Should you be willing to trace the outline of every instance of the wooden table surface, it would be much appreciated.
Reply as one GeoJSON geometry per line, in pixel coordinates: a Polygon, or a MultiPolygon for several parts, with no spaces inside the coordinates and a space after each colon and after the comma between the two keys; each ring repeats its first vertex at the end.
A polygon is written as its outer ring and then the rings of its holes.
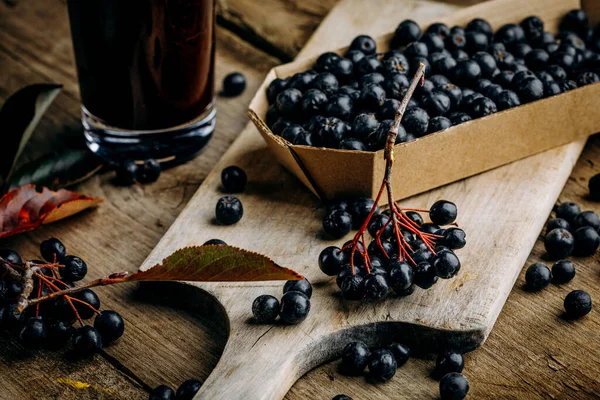
{"type": "MultiPolygon", "coordinates": [[[[90,268],[87,279],[99,278],[109,272],[124,270],[135,271],[153,248],[222,154],[247,122],[246,107],[267,71],[273,66],[294,57],[322,18],[335,4],[336,0],[219,0],[217,70],[217,82],[230,71],[241,71],[248,79],[248,89],[238,98],[218,99],[217,133],[203,154],[191,162],[164,172],[158,182],[142,187],[121,188],[111,185],[112,174],[98,175],[76,188],[84,194],[105,198],[105,203],[96,210],[2,242],[0,246],[14,248],[26,257],[36,258],[40,241],[51,236],[60,237],[71,253],[84,257],[90,268]]],[[[30,352],[4,335],[0,343],[0,399],[146,399],[148,388],[163,384],[176,387],[187,378],[205,379],[216,364],[227,339],[227,325],[220,314],[200,300],[171,292],[170,285],[153,285],[141,290],[134,284],[97,289],[105,309],[116,309],[124,316],[127,328],[121,340],[90,361],[71,361],[61,352],[30,352]]],[[[597,309],[582,320],[570,322],[560,318],[563,298],[572,289],[585,289],[600,303],[600,268],[596,257],[575,260],[578,275],[571,283],[534,294],[523,291],[523,273],[512,292],[487,342],[479,349],[467,355],[465,373],[471,383],[471,398],[534,399],[600,399],[600,317],[597,309]]],[[[60,82],[66,86],[42,121],[24,155],[24,160],[49,152],[58,144],[77,145],[82,139],[77,85],[70,39],[65,0],[0,0],[0,103],[22,86],[37,82],[60,82]]],[[[344,377],[337,372],[338,361],[317,368],[300,379],[289,392],[286,399],[329,399],[339,393],[346,393],[355,399],[436,398],[438,383],[429,377],[434,361],[413,359],[389,383],[373,386],[358,378],[344,377]]],[[[600,140],[591,138],[559,200],[577,201],[584,208],[600,212],[600,205],[586,199],[588,178],[600,170],[600,140]]],[[[542,242],[538,241],[527,263],[539,261],[544,252],[542,242]]],[[[502,279],[502,265],[489,265],[498,271],[498,279],[502,279]]],[[[461,5],[475,1],[457,0],[461,5]]]]}

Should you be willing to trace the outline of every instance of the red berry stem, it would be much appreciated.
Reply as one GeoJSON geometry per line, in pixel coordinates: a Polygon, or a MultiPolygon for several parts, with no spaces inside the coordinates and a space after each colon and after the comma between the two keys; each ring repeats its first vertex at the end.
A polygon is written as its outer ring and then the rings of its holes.
{"type": "Polygon", "coordinates": [[[384,191],[387,191],[388,201],[391,211],[389,220],[375,235],[376,244],[386,258],[390,258],[382,244],[381,239],[381,235],[390,223],[393,225],[394,234],[397,241],[399,250],[398,255],[404,260],[409,259],[414,265],[414,260],[410,257],[409,250],[412,250],[404,238],[401,232],[401,227],[413,231],[417,231],[419,236],[430,249],[431,243],[426,234],[423,234],[410,224],[414,222],[402,214],[402,210],[398,207],[394,200],[391,179],[394,160],[394,148],[400,124],[409,102],[416,89],[419,84],[423,85],[424,81],[425,65],[421,63],[418,68],[410,85],[398,109],[395,114],[394,122],[388,133],[385,146],[384,157],[386,164],[385,174],[379,191],[374,201],[372,209],[364,222],[358,231],[354,236],[351,243],[341,250],[351,247],[350,258],[351,272],[355,275],[354,256],[357,249],[364,259],[367,273],[371,273],[371,265],[366,244],[364,237],[368,226],[376,210],[384,191]],[[364,251],[360,249],[359,243],[363,245],[364,251]]]}

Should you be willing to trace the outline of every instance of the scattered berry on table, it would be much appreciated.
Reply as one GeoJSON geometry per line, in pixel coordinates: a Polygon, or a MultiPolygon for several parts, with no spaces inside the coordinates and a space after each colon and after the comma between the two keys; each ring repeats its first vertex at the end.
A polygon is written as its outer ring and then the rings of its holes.
{"type": "Polygon", "coordinates": [[[228,244],[224,241],[220,239],[211,239],[207,241],[202,245],[216,245],[218,246],[224,245],[228,244]]]}
{"type": "Polygon", "coordinates": [[[252,312],[257,322],[264,323],[270,323],[274,321],[279,314],[280,304],[278,300],[274,296],[268,295],[261,295],[256,298],[253,302],[252,307],[252,312]]]}
{"type": "Polygon", "coordinates": [[[581,211],[579,206],[573,202],[564,202],[557,207],[556,212],[556,216],[565,220],[571,224],[577,216],[581,211]]]}
{"type": "Polygon", "coordinates": [[[345,257],[341,249],[335,246],[331,246],[324,249],[320,254],[318,263],[320,268],[322,272],[329,276],[335,276],[340,273],[342,266],[345,262],[345,257]]]}
{"type": "Polygon", "coordinates": [[[73,347],[76,355],[83,358],[91,356],[96,353],[100,352],[102,349],[102,338],[95,328],[86,325],[76,330],[73,336],[73,347]]]}
{"type": "Polygon", "coordinates": [[[379,349],[372,352],[369,358],[368,368],[371,376],[375,379],[381,381],[386,381],[390,379],[395,375],[397,368],[397,363],[391,351],[386,349],[379,349]]]}
{"type": "Polygon", "coordinates": [[[244,91],[246,87],[246,79],[244,75],[238,72],[234,72],[225,76],[223,80],[223,88],[222,95],[230,97],[240,95],[244,91]]]}
{"type": "Polygon", "coordinates": [[[180,400],[192,400],[193,398],[200,389],[203,383],[194,379],[190,379],[183,382],[177,389],[175,399],[180,400]]]}
{"type": "Polygon", "coordinates": [[[596,174],[589,180],[588,185],[590,198],[595,201],[600,201],[600,174],[596,174]]]}
{"type": "Polygon", "coordinates": [[[310,300],[304,293],[293,291],[291,291],[284,294],[280,303],[280,319],[284,322],[290,324],[297,324],[303,321],[307,317],[310,310],[310,300]]]}
{"type": "Polygon", "coordinates": [[[283,289],[283,294],[293,291],[302,293],[310,299],[312,295],[312,290],[313,292],[312,286],[306,278],[301,280],[290,280],[285,283],[283,289]]]}
{"type": "Polygon", "coordinates": [[[58,262],[62,261],[66,255],[66,250],[64,244],[59,240],[55,238],[49,238],[41,243],[40,248],[40,252],[43,258],[47,261],[51,263],[58,262]]]}
{"type": "Polygon", "coordinates": [[[229,193],[236,193],[244,191],[247,183],[247,176],[243,169],[237,166],[228,166],[222,170],[221,177],[222,186],[225,191],[229,193]]]}
{"type": "Polygon", "coordinates": [[[398,343],[392,343],[387,348],[393,355],[396,361],[398,367],[400,367],[406,363],[410,357],[410,349],[406,346],[402,344],[398,343]]]}
{"type": "Polygon", "coordinates": [[[346,373],[352,375],[357,375],[363,372],[368,364],[371,355],[371,351],[365,343],[361,342],[350,342],[344,348],[342,354],[342,365],[346,373]]]}
{"type": "Polygon", "coordinates": [[[569,293],[566,297],[564,301],[564,306],[566,313],[567,317],[575,319],[580,318],[588,314],[592,309],[592,300],[589,294],[582,290],[576,290],[569,293]]]}
{"type": "Polygon", "coordinates": [[[561,228],[556,228],[548,233],[545,238],[544,241],[545,248],[549,256],[553,259],[561,259],[569,257],[573,251],[575,243],[573,235],[565,229],[561,228]]]}
{"type": "Polygon", "coordinates": [[[144,183],[151,183],[157,181],[162,171],[162,168],[159,162],[154,159],[148,159],[142,165],[138,167],[138,174],[137,172],[139,182],[144,183]]]}
{"type": "Polygon", "coordinates": [[[462,354],[452,351],[447,351],[439,355],[436,361],[435,374],[440,378],[451,372],[460,373],[464,368],[464,360],[462,354]]]}
{"type": "Polygon", "coordinates": [[[340,210],[334,210],[334,211],[326,215],[323,221],[323,228],[326,233],[334,239],[338,239],[344,236],[351,230],[353,221],[352,216],[348,212],[340,210]]]}
{"type": "Polygon", "coordinates": [[[165,385],[161,385],[156,387],[150,392],[149,396],[149,400],[174,400],[175,398],[175,392],[169,387],[165,385]]]}
{"type": "Polygon", "coordinates": [[[562,218],[554,218],[547,223],[546,228],[546,232],[549,232],[557,228],[561,228],[567,230],[567,231],[571,231],[571,227],[568,221],[562,218]]]}
{"type": "Polygon", "coordinates": [[[595,254],[595,253],[600,245],[600,236],[597,231],[593,227],[589,226],[582,226],[573,233],[574,241],[575,239],[574,254],[581,256],[589,256],[595,254]]]}
{"type": "Polygon", "coordinates": [[[97,315],[94,321],[94,327],[98,332],[102,338],[103,345],[113,342],[120,338],[123,334],[125,329],[125,324],[123,319],[119,313],[111,310],[104,310],[97,315]]]}
{"type": "Polygon", "coordinates": [[[566,283],[570,281],[575,277],[576,271],[574,265],[571,261],[567,260],[558,260],[552,267],[552,281],[557,284],[562,284],[566,283]]]}
{"type": "Polygon", "coordinates": [[[216,207],[215,215],[218,222],[223,225],[231,225],[236,223],[242,218],[243,214],[243,207],[241,201],[237,197],[231,196],[224,196],[218,200],[216,207]]]}
{"type": "Polygon", "coordinates": [[[576,216],[573,221],[572,225],[573,229],[577,229],[581,227],[587,226],[591,227],[596,231],[600,230],[600,218],[595,212],[591,211],[583,211],[576,216]]]}
{"type": "Polygon", "coordinates": [[[451,372],[441,378],[439,386],[441,400],[461,400],[466,397],[470,387],[468,381],[461,373],[455,372],[451,372]]]}
{"type": "Polygon", "coordinates": [[[552,274],[550,270],[544,263],[539,262],[533,264],[527,269],[525,277],[527,290],[537,291],[542,289],[549,285],[552,279],[552,274]]]}
{"type": "Polygon", "coordinates": [[[136,183],[138,179],[139,168],[134,161],[126,161],[120,165],[116,169],[116,176],[115,180],[118,185],[125,186],[130,186],[136,183]]]}
{"type": "Polygon", "coordinates": [[[338,394],[331,399],[334,400],[353,400],[352,398],[344,394],[338,394]]]}

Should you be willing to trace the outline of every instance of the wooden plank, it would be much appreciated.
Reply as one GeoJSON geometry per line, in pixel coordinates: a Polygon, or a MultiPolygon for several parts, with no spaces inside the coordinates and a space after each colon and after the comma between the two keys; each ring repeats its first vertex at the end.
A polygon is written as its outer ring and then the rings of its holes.
{"type": "MultiPolygon", "coordinates": [[[[4,377],[2,398],[59,398],[64,399],[95,398],[146,399],[147,395],[141,387],[131,381],[131,376],[150,387],[166,384],[176,387],[184,380],[192,377],[205,378],[216,363],[226,340],[226,321],[203,300],[187,305],[171,291],[150,289],[151,299],[134,285],[98,289],[103,308],[119,310],[126,322],[127,328],[119,343],[106,349],[107,358],[96,357],[90,362],[73,363],[65,360],[63,352],[43,352],[38,355],[20,354],[23,350],[13,342],[4,340],[0,344],[0,373],[4,377]],[[77,381],[90,384],[91,388],[78,389],[77,381]],[[163,301],[155,301],[161,293],[168,297],[163,301]],[[125,373],[116,367],[131,371],[125,373]]],[[[14,248],[26,257],[37,258],[39,242],[52,235],[61,238],[73,254],[81,255],[88,263],[90,270],[87,279],[97,278],[117,270],[136,270],[221,155],[248,121],[246,114],[247,105],[266,73],[277,61],[242,41],[228,31],[218,28],[216,79],[218,85],[225,74],[236,70],[245,74],[249,86],[242,96],[235,98],[217,98],[217,128],[213,139],[200,157],[189,163],[165,172],[157,183],[143,187],[119,188],[111,184],[112,174],[99,175],[77,188],[84,193],[105,198],[105,203],[96,211],[46,227],[31,233],[2,241],[0,246],[14,248]]],[[[22,86],[36,82],[61,82],[66,86],[42,121],[26,151],[29,158],[51,151],[66,141],[75,145],[83,139],[79,118],[79,101],[65,1],[57,0],[36,0],[10,5],[0,1],[0,101],[22,86]]]]}
{"type": "MultiPolygon", "coordinates": [[[[229,243],[269,255],[279,264],[296,268],[318,287],[312,298],[313,310],[319,310],[297,329],[248,324],[250,304],[253,298],[262,293],[277,294],[281,285],[267,284],[195,284],[218,298],[228,315],[231,334],[221,360],[201,390],[200,398],[215,399],[243,398],[254,399],[280,398],[300,375],[316,365],[338,355],[345,341],[359,338],[376,345],[392,338],[400,338],[414,347],[421,346],[430,351],[451,347],[468,351],[474,349],[487,337],[544,222],[569,175],[584,143],[580,141],[509,165],[413,198],[403,203],[424,209],[441,197],[453,200],[463,212],[459,222],[469,235],[469,246],[460,253],[464,268],[457,279],[439,283],[429,291],[419,291],[405,299],[388,299],[385,305],[370,307],[340,301],[336,287],[315,266],[318,254],[327,244],[318,235],[320,222],[318,218],[307,218],[318,204],[297,182],[281,171],[252,127],[247,127],[211,173],[183,212],[145,262],[142,269],[151,267],[180,247],[199,244],[216,236],[229,243]],[[231,163],[241,166],[250,175],[249,192],[240,196],[245,205],[245,218],[234,227],[214,226],[214,211],[206,204],[214,204],[219,196],[220,170],[231,163]],[[520,219],[505,218],[504,203],[520,214],[520,219]],[[503,265],[503,280],[496,279],[497,272],[489,265],[503,265]],[[553,160],[552,165],[545,165],[547,160],[553,160]]],[[[322,24],[339,27],[334,34],[347,38],[369,29],[351,24],[346,19],[365,14],[373,5],[348,0],[337,7],[348,7],[344,18],[334,11],[322,24]]],[[[416,7],[415,14],[407,13],[404,4],[395,3],[397,13],[391,9],[383,15],[394,15],[395,20],[410,17],[423,22],[416,7]]],[[[319,37],[320,29],[309,43],[309,50],[322,51],[328,47],[329,36],[319,37]]]]}

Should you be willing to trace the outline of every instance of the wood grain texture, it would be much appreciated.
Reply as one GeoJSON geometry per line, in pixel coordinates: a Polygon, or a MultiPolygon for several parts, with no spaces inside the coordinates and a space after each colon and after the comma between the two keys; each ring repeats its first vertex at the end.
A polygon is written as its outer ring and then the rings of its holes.
{"type": "MultiPolygon", "coordinates": [[[[249,308],[253,299],[263,293],[277,295],[282,285],[266,284],[193,284],[216,297],[228,314],[230,334],[223,356],[199,393],[197,399],[280,399],[299,376],[320,363],[339,355],[345,343],[361,338],[372,345],[381,345],[392,339],[407,343],[416,351],[434,352],[448,347],[469,351],[477,347],[488,335],[539,233],[584,145],[583,141],[552,150],[403,201],[403,205],[426,208],[440,198],[452,199],[463,212],[459,216],[460,225],[467,231],[468,246],[460,252],[463,268],[457,278],[439,283],[428,291],[419,291],[404,299],[389,298],[378,304],[358,304],[341,300],[336,286],[315,267],[320,250],[332,243],[340,245],[350,237],[329,243],[320,236],[320,219],[313,216],[317,201],[274,161],[253,127],[247,127],[221,160],[141,268],[149,268],[179,248],[200,243],[215,237],[232,244],[268,255],[279,264],[296,269],[315,284],[311,316],[298,327],[252,325],[249,308]],[[245,208],[244,218],[235,227],[214,225],[214,210],[205,205],[215,203],[220,195],[220,169],[233,164],[243,167],[249,177],[248,191],[240,196],[245,208]],[[507,203],[521,218],[507,218],[503,208],[507,203]],[[502,265],[502,279],[497,279],[496,265],[502,265]]],[[[346,22],[348,18],[365,14],[372,5],[343,0],[321,26],[336,25],[335,34],[347,38],[362,32],[371,33],[368,26],[358,26],[346,22]],[[345,15],[335,12],[347,7],[345,15]]],[[[383,15],[421,20],[417,6],[412,14],[400,3],[386,3],[390,6],[383,15]]],[[[304,54],[327,50],[329,36],[319,37],[322,28],[310,41],[304,54]]]]}
{"type": "MultiPolygon", "coordinates": [[[[174,386],[191,376],[205,378],[219,358],[227,337],[226,324],[212,302],[195,290],[181,293],[181,284],[167,291],[162,284],[140,291],[130,285],[98,289],[103,304],[126,315],[127,330],[120,342],[108,350],[117,358],[109,363],[98,357],[87,363],[64,362],[62,353],[23,354],[19,345],[4,338],[0,343],[0,372],[3,377],[0,399],[147,399],[147,394],[129,379],[137,373],[149,387],[164,383],[174,386]],[[93,385],[88,388],[77,389],[64,377],[93,385]],[[114,365],[130,366],[130,372],[121,372],[114,365]]],[[[523,291],[523,270],[486,344],[466,357],[465,373],[471,382],[471,399],[584,399],[597,398],[600,391],[600,328],[600,314],[594,311],[583,320],[571,324],[559,318],[563,298],[570,289],[586,289],[595,299],[600,299],[598,267],[600,256],[576,260],[577,276],[573,282],[563,287],[552,286],[537,295],[523,291]]],[[[110,271],[137,268],[160,238],[246,122],[245,110],[252,88],[240,99],[220,99],[217,133],[204,153],[194,161],[166,172],[157,183],[140,188],[115,188],[110,183],[111,175],[100,176],[78,188],[85,193],[103,196],[108,200],[99,210],[2,242],[0,246],[10,246],[31,257],[36,256],[38,243],[52,234],[64,240],[72,252],[86,258],[91,267],[90,279],[110,271]]],[[[71,48],[63,0],[2,0],[0,6],[0,101],[25,84],[42,81],[59,81],[73,88],[73,96],[63,92],[45,116],[28,151],[33,156],[47,151],[51,145],[65,139],[77,142],[80,138],[75,74],[71,61],[71,48]]],[[[434,361],[413,358],[388,384],[372,386],[362,378],[341,376],[337,370],[337,361],[318,367],[300,379],[285,397],[289,400],[328,399],[339,393],[347,393],[356,400],[402,398],[416,399],[437,398],[437,383],[428,376],[434,361]]],[[[258,85],[273,63],[270,58],[220,30],[218,57],[223,73],[238,69],[247,74],[249,86],[258,85]]],[[[600,140],[596,136],[588,144],[560,197],[560,201],[571,200],[584,203],[586,208],[600,212],[600,204],[586,201],[587,179],[600,171],[600,140]]],[[[288,22],[276,38],[283,43],[298,34],[298,26],[288,22]]],[[[526,265],[539,261],[544,246],[539,240],[526,265]]],[[[248,24],[258,32],[269,20],[257,19],[248,24]]],[[[295,9],[277,16],[293,22],[295,9]]],[[[245,8],[261,7],[264,2],[245,2],[245,8]]],[[[497,279],[502,279],[502,266],[490,266],[499,270],[497,279]]],[[[314,16],[313,27],[317,25],[322,16],[314,16]]],[[[239,9],[242,14],[256,12],[239,9]]],[[[512,208],[503,205],[508,215],[512,208]]],[[[312,33],[304,30],[305,39],[312,33]]]]}

